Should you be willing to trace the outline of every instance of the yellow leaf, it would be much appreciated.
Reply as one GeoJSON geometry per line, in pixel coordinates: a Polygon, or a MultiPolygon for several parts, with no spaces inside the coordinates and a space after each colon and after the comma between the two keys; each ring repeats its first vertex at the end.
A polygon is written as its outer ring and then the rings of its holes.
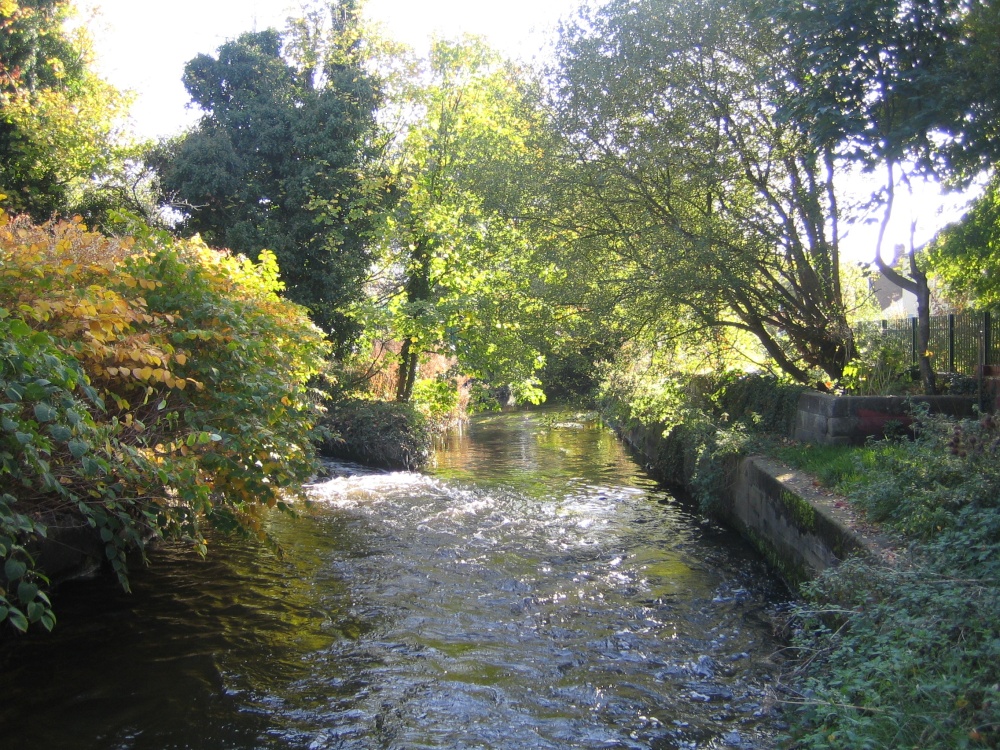
{"type": "Polygon", "coordinates": [[[176,363],[180,365],[185,365],[187,361],[187,357],[184,353],[175,354],[173,358],[176,363]]]}

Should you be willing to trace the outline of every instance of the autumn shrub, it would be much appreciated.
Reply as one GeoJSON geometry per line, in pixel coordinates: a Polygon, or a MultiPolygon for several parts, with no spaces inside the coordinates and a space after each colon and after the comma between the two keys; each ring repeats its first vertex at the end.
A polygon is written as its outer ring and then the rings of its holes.
{"type": "Polygon", "coordinates": [[[0,555],[5,560],[0,616],[22,631],[33,621],[51,629],[54,620],[44,588],[45,578],[30,554],[48,519],[67,514],[84,519],[104,541],[107,560],[127,589],[128,553],[156,537],[182,538],[205,552],[204,522],[228,529],[259,531],[258,508],[285,504],[289,492],[312,473],[314,462],[308,437],[317,413],[306,383],[321,370],[327,349],[322,333],[311,324],[303,309],[280,298],[278,271],[273,255],[263,252],[259,263],[208,248],[197,239],[182,241],[138,226],[130,236],[110,238],[88,231],[79,220],[37,225],[0,214],[0,325],[3,335],[0,363],[0,555]]]}

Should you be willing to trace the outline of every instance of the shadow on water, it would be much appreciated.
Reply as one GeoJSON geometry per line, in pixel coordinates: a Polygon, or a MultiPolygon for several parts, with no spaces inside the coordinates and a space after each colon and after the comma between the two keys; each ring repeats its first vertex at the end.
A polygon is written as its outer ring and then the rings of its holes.
{"type": "Polygon", "coordinates": [[[218,539],[206,561],[183,549],[165,546],[155,551],[151,568],[135,571],[132,596],[103,581],[67,585],[58,592],[56,633],[6,640],[0,647],[4,700],[0,705],[0,746],[67,748],[771,748],[777,722],[766,689],[776,649],[767,614],[783,595],[754,554],[729,532],[703,520],[645,476],[606,428],[568,413],[542,411],[485,417],[447,439],[428,474],[347,471],[311,487],[314,503],[294,517],[277,514],[270,519],[272,533],[287,552],[282,560],[262,546],[218,539]]]}

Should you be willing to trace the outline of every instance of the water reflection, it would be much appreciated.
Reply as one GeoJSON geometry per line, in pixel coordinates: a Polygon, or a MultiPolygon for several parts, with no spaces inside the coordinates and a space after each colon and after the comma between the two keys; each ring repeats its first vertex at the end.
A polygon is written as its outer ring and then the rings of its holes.
{"type": "Polygon", "coordinates": [[[609,432],[574,415],[545,412],[489,417],[449,440],[430,475],[366,473],[324,481],[311,488],[316,502],[297,518],[275,515],[271,530],[287,552],[282,560],[265,547],[220,541],[206,562],[176,548],[159,550],[153,569],[138,572],[131,598],[102,583],[79,585],[60,592],[60,627],[53,637],[31,637],[2,647],[3,687],[10,699],[0,709],[0,726],[11,745],[94,748],[579,748],[768,747],[774,726],[765,686],[774,649],[765,612],[777,593],[766,583],[761,562],[730,534],[699,519],[642,475],[609,432]]]}

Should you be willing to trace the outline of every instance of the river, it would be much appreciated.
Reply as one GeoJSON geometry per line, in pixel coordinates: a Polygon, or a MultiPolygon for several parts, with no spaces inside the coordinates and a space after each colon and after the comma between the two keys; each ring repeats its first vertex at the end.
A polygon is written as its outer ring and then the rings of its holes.
{"type": "Polygon", "coordinates": [[[184,548],[164,545],[151,554],[152,566],[134,572],[131,596],[106,580],[67,584],[56,593],[57,629],[0,642],[0,747],[87,750],[453,748],[517,749],[542,748],[772,748],[780,723],[769,690],[779,667],[769,614],[787,595],[754,552],[732,533],[702,518],[647,477],[608,430],[586,415],[544,410],[487,416],[448,436],[427,473],[382,473],[341,465],[308,489],[314,501],[294,516],[277,513],[267,519],[270,532],[285,554],[255,542],[216,539],[206,560],[184,548]]]}

